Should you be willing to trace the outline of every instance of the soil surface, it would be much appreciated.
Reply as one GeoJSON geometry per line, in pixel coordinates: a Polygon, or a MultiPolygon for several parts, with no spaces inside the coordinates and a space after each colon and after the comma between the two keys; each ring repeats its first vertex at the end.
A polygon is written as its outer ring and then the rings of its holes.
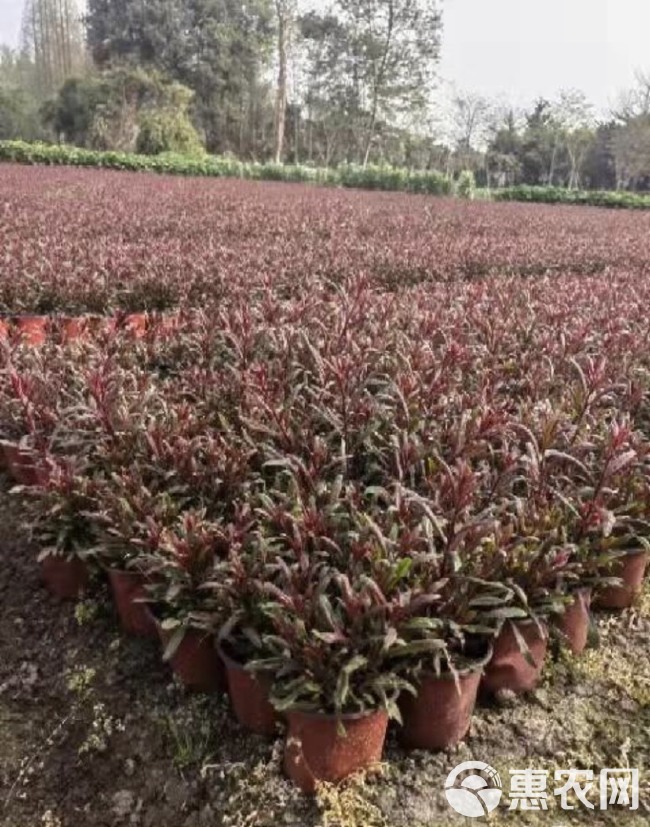
{"type": "Polygon", "coordinates": [[[225,698],[192,696],[181,690],[162,661],[156,642],[131,640],[120,634],[106,590],[100,582],[79,605],[59,603],[40,585],[36,555],[21,519],[20,498],[10,495],[8,483],[0,481],[0,827],[279,827],[439,827],[486,823],[454,814],[443,792],[448,773],[463,760],[482,760],[497,768],[506,791],[488,822],[503,825],[650,825],[650,588],[637,608],[619,615],[599,614],[592,630],[593,646],[580,660],[556,650],[548,663],[542,687],[525,699],[507,698],[477,709],[469,740],[450,754],[405,753],[391,731],[384,766],[339,788],[324,788],[315,800],[301,796],[281,774],[282,736],[270,741],[247,734],[233,719],[225,698]],[[641,781],[640,808],[634,812],[618,805],[600,811],[597,780],[602,768],[639,768],[641,781]],[[548,770],[547,811],[510,811],[510,769],[548,770]],[[573,811],[562,810],[553,792],[555,770],[592,770],[596,780],[587,797],[596,805],[593,811],[576,802],[573,811]]]}

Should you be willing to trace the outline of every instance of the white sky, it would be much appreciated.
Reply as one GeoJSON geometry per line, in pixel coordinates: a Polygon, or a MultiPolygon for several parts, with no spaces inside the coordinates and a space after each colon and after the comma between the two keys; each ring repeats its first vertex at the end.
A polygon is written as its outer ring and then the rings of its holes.
{"type": "Polygon", "coordinates": [[[444,25],[443,54],[440,72],[443,78],[463,89],[477,91],[492,97],[502,96],[525,105],[538,96],[553,98],[561,88],[580,88],[601,111],[614,102],[619,91],[634,84],[634,69],[650,69],[650,0],[444,0],[443,11],[444,25]]]}
{"type": "MultiPolygon", "coordinates": [[[[444,25],[443,53],[440,71],[441,77],[462,89],[477,91],[492,97],[503,97],[523,106],[539,95],[553,98],[561,88],[580,88],[599,109],[604,111],[620,90],[632,85],[635,68],[650,70],[650,0],[443,0],[444,25]]],[[[17,44],[23,0],[0,0],[0,42],[17,44]]],[[[309,5],[326,7],[327,2],[310,1],[309,5]]]]}
{"type": "Polygon", "coordinates": [[[0,43],[7,43],[13,46],[17,44],[19,33],[21,16],[23,4],[22,0],[0,0],[0,43]]]}

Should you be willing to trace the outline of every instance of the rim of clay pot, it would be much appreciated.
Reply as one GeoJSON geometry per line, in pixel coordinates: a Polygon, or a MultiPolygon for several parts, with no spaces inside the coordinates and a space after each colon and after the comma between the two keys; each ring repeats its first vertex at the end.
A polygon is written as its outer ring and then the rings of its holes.
{"type": "Polygon", "coordinates": [[[650,553],[647,549],[641,548],[635,548],[633,549],[621,549],[619,554],[615,557],[613,563],[617,560],[625,559],[626,557],[645,556],[650,555],[650,553]]]}
{"type": "Polygon", "coordinates": [[[100,562],[99,567],[107,574],[114,573],[131,576],[145,577],[144,573],[136,569],[118,565],[111,565],[110,563],[100,562]]]}
{"type": "Polygon", "coordinates": [[[545,617],[540,617],[536,620],[530,617],[520,618],[505,618],[499,630],[503,630],[508,624],[516,626],[534,626],[542,635],[546,640],[549,636],[548,631],[549,626],[548,621],[548,617],[544,616],[545,617]]]}
{"type": "MultiPolygon", "coordinates": [[[[478,658],[473,659],[464,668],[456,670],[456,674],[461,678],[477,672],[482,671],[492,658],[493,652],[493,644],[488,642],[486,654],[478,658]]],[[[422,673],[420,680],[425,679],[454,680],[454,676],[450,670],[444,670],[439,675],[432,671],[426,671],[422,673]]]]}
{"type": "MultiPolygon", "coordinates": [[[[214,631],[207,630],[187,622],[179,622],[178,626],[173,629],[163,629],[162,624],[166,618],[161,618],[157,610],[161,603],[146,601],[144,604],[153,618],[156,624],[159,626],[162,633],[170,635],[174,635],[179,629],[183,629],[183,634],[194,633],[202,639],[214,638],[216,642],[216,635],[214,631]]],[[[218,649],[215,645],[215,651],[218,649]]]]}
{"type": "MultiPolygon", "coordinates": [[[[224,647],[222,641],[218,640],[218,635],[215,635],[216,645],[216,650],[226,666],[234,670],[237,670],[245,672],[254,678],[261,677],[265,674],[261,672],[255,672],[247,669],[245,663],[237,660],[232,656],[228,654],[224,647]]],[[[270,671],[268,674],[270,677],[270,671]]]]}
{"type": "Polygon", "coordinates": [[[335,722],[356,721],[371,718],[377,715],[388,716],[388,711],[380,708],[365,712],[353,713],[344,713],[340,714],[309,711],[289,708],[283,711],[285,715],[299,715],[311,719],[316,719],[335,722]]]}
{"type": "Polygon", "coordinates": [[[7,317],[11,322],[16,323],[22,321],[37,321],[44,324],[48,322],[50,318],[47,314],[28,313],[30,314],[14,314],[7,317]]]}
{"type": "Polygon", "coordinates": [[[86,558],[77,552],[60,552],[57,550],[49,550],[46,552],[41,552],[37,559],[39,563],[49,559],[55,559],[70,562],[74,560],[78,560],[85,564],[86,562],[86,558]]]}

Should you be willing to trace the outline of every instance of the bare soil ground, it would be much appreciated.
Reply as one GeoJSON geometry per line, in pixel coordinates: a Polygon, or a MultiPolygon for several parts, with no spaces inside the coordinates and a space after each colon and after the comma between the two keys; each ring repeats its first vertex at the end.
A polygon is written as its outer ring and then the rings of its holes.
{"type": "Polygon", "coordinates": [[[444,782],[451,769],[462,761],[478,758],[496,767],[509,790],[509,769],[549,769],[548,812],[510,812],[507,794],[489,822],[504,825],[650,825],[650,588],[637,608],[618,616],[599,615],[593,632],[600,644],[577,661],[557,652],[549,663],[543,685],[531,698],[478,708],[468,741],[449,754],[404,753],[391,732],[384,767],[339,789],[324,789],[316,800],[308,800],[295,791],[281,775],[282,737],[270,742],[245,733],[233,719],[224,698],[189,696],[171,678],[154,643],[130,640],[120,634],[102,584],[80,605],[60,604],[39,583],[35,548],[30,548],[18,501],[9,495],[7,483],[0,485],[0,827],[113,827],[121,824],[148,827],[429,827],[485,822],[455,815],[445,800],[444,782]],[[561,811],[553,795],[555,769],[591,769],[637,767],[641,774],[641,807],[635,812],[616,807],[600,812],[594,792],[595,810],[561,811]]]}

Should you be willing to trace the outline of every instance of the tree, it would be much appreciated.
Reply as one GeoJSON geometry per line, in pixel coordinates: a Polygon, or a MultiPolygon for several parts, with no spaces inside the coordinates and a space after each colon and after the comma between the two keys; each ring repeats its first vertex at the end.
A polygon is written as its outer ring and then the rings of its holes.
{"type": "Polygon", "coordinates": [[[274,124],[274,159],[277,164],[282,162],[284,150],[285,132],[288,97],[288,71],[289,51],[295,23],[296,11],[296,0],[275,0],[275,5],[277,29],[277,43],[278,77],[276,94],[274,124]]]}
{"type": "Polygon", "coordinates": [[[0,46],[0,140],[13,139],[35,140],[47,138],[40,116],[41,97],[39,91],[35,64],[29,54],[24,51],[18,52],[6,46],[0,46]]]}
{"type": "Polygon", "coordinates": [[[88,0],[87,26],[89,44],[95,61],[99,67],[125,62],[157,69],[195,91],[194,111],[198,125],[204,130],[209,149],[222,152],[235,151],[243,155],[255,153],[260,148],[266,150],[267,88],[264,78],[269,66],[273,34],[272,0],[88,0]]]}
{"type": "Polygon", "coordinates": [[[120,67],[83,78],[72,78],[64,83],[56,99],[47,106],[47,117],[56,133],[67,142],[96,149],[134,151],[150,154],[172,151],[190,155],[202,154],[203,148],[188,115],[188,109],[193,96],[192,91],[178,83],[167,79],[157,71],[146,72],[141,68],[126,68],[120,67]]]}
{"type": "Polygon", "coordinates": [[[350,66],[352,50],[349,31],[342,19],[333,12],[322,15],[313,11],[301,17],[299,21],[302,53],[298,58],[304,70],[305,88],[304,104],[307,112],[307,154],[310,161],[316,158],[323,165],[352,160],[355,150],[355,133],[362,130],[362,112],[359,99],[359,91],[350,66]]]}
{"type": "Polygon", "coordinates": [[[638,115],[617,129],[612,142],[616,168],[617,188],[623,188],[636,189],[647,188],[650,182],[650,115],[638,115]]]}
{"type": "Polygon", "coordinates": [[[486,139],[493,113],[493,106],[489,100],[480,94],[469,92],[456,92],[452,102],[452,126],[456,145],[460,148],[466,150],[480,148],[486,139]]]}
{"type": "Polygon", "coordinates": [[[85,63],[85,51],[80,14],[75,0],[26,0],[23,12],[22,31],[23,51],[31,56],[34,62],[39,89],[43,98],[55,93],[65,80],[81,71],[85,63]]]}
{"type": "Polygon", "coordinates": [[[434,0],[339,0],[339,4],[353,33],[352,42],[358,80],[363,88],[361,99],[366,101],[367,113],[365,144],[363,154],[363,165],[368,165],[378,119],[390,120],[405,115],[413,117],[415,113],[424,111],[432,89],[440,48],[441,15],[434,0]]]}
{"type": "Polygon", "coordinates": [[[521,164],[522,144],[517,115],[512,106],[508,108],[490,124],[491,137],[489,137],[486,155],[486,174],[488,187],[494,183],[498,186],[510,186],[518,183],[521,177],[521,164]]]}
{"type": "Polygon", "coordinates": [[[637,71],[635,86],[622,95],[617,109],[614,113],[617,126],[612,137],[612,148],[615,164],[617,183],[618,187],[636,189],[650,187],[650,74],[637,71]]]}
{"type": "Polygon", "coordinates": [[[619,97],[619,102],[613,113],[615,120],[626,123],[636,118],[650,115],[650,73],[637,69],[635,73],[635,85],[632,89],[624,91],[619,97]]]}
{"type": "Polygon", "coordinates": [[[613,121],[607,123],[599,124],[593,134],[593,139],[586,153],[582,166],[582,176],[584,184],[590,189],[613,190],[617,187],[616,164],[613,152],[614,140],[620,126],[613,121]]]}
{"type": "Polygon", "coordinates": [[[558,102],[554,105],[554,122],[558,127],[557,138],[566,152],[569,163],[569,175],[567,185],[571,188],[577,188],[581,182],[581,170],[586,156],[594,140],[595,120],[593,114],[593,107],[581,91],[573,89],[561,91],[558,102]]]}
{"type": "MultiPolygon", "coordinates": [[[[431,98],[440,44],[441,16],[434,0],[337,0],[327,14],[313,13],[302,20],[302,30],[311,42],[307,57],[311,64],[307,73],[311,80],[309,91],[312,114],[317,108],[331,119],[338,106],[342,107],[352,142],[357,144],[355,155],[362,164],[368,165],[379,130],[391,134],[424,115],[431,98]]],[[[339,137],[343,128],[337,125],[335,132],[339,137]]]]}
{"type": "Polygon", "coordinates": [[[524,116],[526,122],[522,137],[521,152],[521,166],[523,183],[533,185],[549,184],[552,179],[554,171],[556,156],[556,149],[555,126],[553,120],[551,103],[545,99],[538,99],[535,103],[533,109],[524,116]]]}

